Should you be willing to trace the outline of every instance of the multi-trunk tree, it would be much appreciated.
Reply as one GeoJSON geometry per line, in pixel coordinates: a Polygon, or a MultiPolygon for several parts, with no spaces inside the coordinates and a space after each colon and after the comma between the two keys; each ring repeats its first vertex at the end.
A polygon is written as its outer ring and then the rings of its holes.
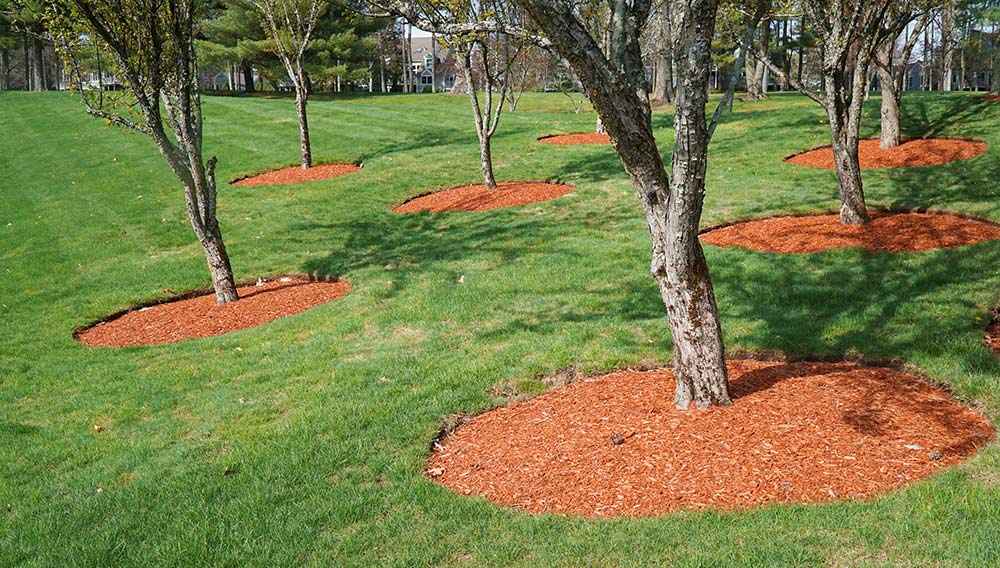
{"type": "Polygon", "coordinates": [[[899,2],[890,8],[890,13],[886,23],[886,31],[884,40],[876,49],[873,62],[876,66],[881,94],[880,127],[880,148],[889,149],[900,146],[902,138],[900,123],[900,106],[902,94],[905,86],[906,73],[910,58],[917,44],[921,34],[933,16],[933,12],[925,7],[919,16],[917,8],[913,3],[899,2]],[[905,29],[907,34],[900,45],[898,40],[900,35],[905,29]],[[912,28],[908,24],[916,17],[912,28]]]}
{"type": "Polygon", "coordinates": [[[526,15],[507,0],[468,0],[408,2],[393,0],[382,0],[376,3],[378,13],[373,13],[369,6],[359,8],[370,15],[400,17],[410,25],[436,34],[454,53],[460,74],[454,88],[455,92],[466,92],[469,98],[480,148],[481,170],[485,187],[491,190],[497,189],[492,160],[492,138],[497,130],[508,94],[519,78],[514,69],[527,44],[535,39],[527,31],[526,15]]]}
{"type": "Polygon", "coordinates": [[[773,64],[766,53],[755,49],[754,56],[795,88],[821,105],[826,112],[831,130],[831,144],[835,159],[840,202],[840,217],[842,224],[867,224],[871,220],[866,207],[859,158],[859,134],[863,105],[868,84],[868,71],[876,50],[890,33],[885,21],[894,0],[803,0],[802,5],[812,27],[822,40],[821,86],[815,91],[799,81],[791,78],[778,66],[773,64]]]}
{"type": "Polygon", "coordinates": [[[593,36],[574,4],[565,0],[517,0],[532,16],[557,51],[571,64],[600,116],[629,175],[646,218],[652,242],[651,271],[666,307],[673,339],[676,382],[675,405],[684,410],[692,404],[700,408],[731,403],[720,321],[708,266],[697,235],[703,205],[709,135],[706,114],[712,43],[717,5],[714,0],[670,0],[674,27],[672,51],[677,82],[675,97],[675,142],[669,175],[653,136],[646,70],[639,41],[651,10],[650,0],[608,0],[611,22],[607,42],[593,36]]]}
{"type": "Polygon", "coordinates": [[[189,221],[206,254],[217,302],[221,304],[239,300],[230,262],[216,215],[216,158],[203,159],[202,113],[197,81],[197,69],[194,45],[194,31],[198,7],[194,0],[61,0],[50,5],[49,26],[58,39],[57,46],[75,79],[75,83],[90,114],[150,136],[182,185],[189,221]],[[82,79],[85,70],[77,56],[83,47],[97,42],[110,57],[114,73],[126,90],[121,93],[94,92],[87,89],[82,79]]]}
{"type": "Polygon", "coordinates": [[[324,0],[249,0],[259,12],[261,26],[270,38],[274,49],[282,63],[295,90],[295,101],[300,135],[301,167],[304,171],[312,166],[312,156],[307,111],[307,104],[310,91],[310,83],[306,68],[305,56],[320,16],[328,8],[324,0]]]}

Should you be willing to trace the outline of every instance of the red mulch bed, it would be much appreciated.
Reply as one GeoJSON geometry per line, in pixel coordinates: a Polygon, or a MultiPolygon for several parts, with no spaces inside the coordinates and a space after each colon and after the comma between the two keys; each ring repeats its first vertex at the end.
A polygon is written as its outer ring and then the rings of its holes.
{"type": "Polygon", "coordinates": [[[1000,102],[1000,95],[990,95],[992,96],[988,96],[978,97],[982,99],[995,102],[1000,102]]]}
{"type": "Polygon", "coordinates": [[[955,247],[1000,239],[1000,226],[989,223],[947,214],[871,212],[871,224],[861,226],[841,224],[837,214],[779,217],[741,222],[703,232],[700,237],[701,242],[720,247],[737,247],[772,253],[816,253],[831,249],[857,247],[873,252],[912,252],[955,247]]]}
{"type": "Polygon", "coordinates": [[[539,141],[549,144],[560,145],[595,144],[610,144],[611,142],[609,134],[585,133],[576,133],[574,134],[553,135],[539,138],[539,141]]]}
{"type": "Polygon", "coordinates": [[[187,339],[215,336],[261,325],[282,317],[293,315],[339,298],[352,288],[346,280],[326,282],[284,277],[274,281],[238,287],[240,301],[217,306],[214,293],[188,297],[133,310],[78,332],[76,336],[81,343],[94,347],[120,347],[171,343],[187,339]]]}
{"type": "Polygon", "coordinates": [[[359,171],[361,166],[344,163],[327,164],[315,165],[304,171],[300,166],[293,166],[264,173],[259,175],[243,178],[233,182],[233,185],[244,187],[253,187],[286,184],[293,184],[302,182],[322,180],[345,175],[359,171]]]}
{"type": "Polygon", "coordinates": [[[435,192],[413,198],[392,210],[398,213],[410,213],[424,211],[435,213],[447,211],[482,211],[546,201],[560,197],[572,191],[575,187],[570,184],[542,182],[499,182],[496,190],[489,190],[482,184],[462,186],[435,192]]]}
{"type": "MultiPolygon", "coordinates": [[[[938,165],[954,161],[970,159],[984,153],[988,148],[988,144],[980,140],[970,140],[938,138],[936,139],[918,139],[907,141],[895,148],[887,150],[880,149],[878,140],[861,140],[859,146],[859,160],[862,169],[891,168],[899,168],[938,165]]],[[[835,166],[834,155],[829,145],[788,157],[786,162],[809,167],[833,170],[835,166]]]]}
{"type": "Polygon", "coordinates": [[[911,483],[966,458],[995,438],[995,432],[985,418],[916,376],[884,367],[863,367],[848,363],[782,363],[739,360],[728,363],[735,401],[732,407],[679,411],[673,406],[673,371],[626,371],[579,381],[536,398],[479,415],[437,444],[426,474],[455,491],[535,513],[550,512],[595,517],[656,515],[684,509],[744,509],[775,503],[810,503],[869,498],[911,483]]]}

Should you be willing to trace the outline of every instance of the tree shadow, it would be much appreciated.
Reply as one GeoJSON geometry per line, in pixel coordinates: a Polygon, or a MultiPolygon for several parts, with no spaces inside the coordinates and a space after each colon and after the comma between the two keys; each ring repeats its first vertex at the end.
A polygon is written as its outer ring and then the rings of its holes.
{"type": "Polygon", "coordinates": [[[997,363],[991,353],[975,344],[957,351],[941,338],[975,335],[985,323],[974,324],[974,316],[985,316],[986,306],[975,298],[988,298],[997,283],[980,277],[981,267],[1000,262],[1000,247],[996,242],[927,253],[870,254],[855,250],[809,255],[783,255],[749,252],[737,249],[709,249],[709,259],[725,327],[726,321],[739,322],[739,328],[728,334],[734,345],[801,355],[861,353],[875,359],[954,358],[967,372],[996,373],[997,363]]]}

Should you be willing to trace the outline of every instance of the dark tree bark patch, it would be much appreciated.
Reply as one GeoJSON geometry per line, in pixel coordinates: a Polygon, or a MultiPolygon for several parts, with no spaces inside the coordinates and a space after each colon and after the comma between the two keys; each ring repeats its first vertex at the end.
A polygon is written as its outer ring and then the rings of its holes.
{"type": "MultiPolygon", "coordinates": [[[[880,148],[880,141],[871,139],[861,140],[859,144],[859,158],[861,169],[900,168],[938,165],[954,161],[970,159],[980,155],[988,149],[986,141],[969,139],[933,138],[931,139],[915,139],[907,141],[896,147],[884,150],[880,148]]],[[[803,166],[831,170],[835,169],[834,155],[830,146],[824,146],[785,158],[787,162],[803,166]]]]}
{"type": "Polygon", "coordinates": [[[777,217],[740,222],[704,231],[700,238],[703,243],[719,247],[739,247],[763,252],[788,254],[801,253],[810,254],[838,248],[862,248],[871,252],[913,252],[957,247],[1000,238],[1000,224],[943,213],[907,213],[871,212],[871,223],[864,225],[844,225],[837,214],[829,214],[777,217]]]}
{"type": "Polygon", "coordinates": [[[75,336],[81,343],[93,347],[119,347],[173,343],[187,339],[209,337],[258,326],[282,317],[293,315],[339,298],[351,289],[350,283],[345,280],[315,281],[289,276],[257,284],[252,283],[238,287],[240,301],[219,305],[210,291],[199,291],[123,312],[87,328],[78,330],[75,336]]]}
{"type": "Polygon", "coordinates": [[[530,400],[481,414],[437,443],[427,466],[430,477],[460,494],[479,496],[533,513],[555,513],[597,517],[657,515],[685,509],[746,509],[780,503],[812,503],[869,498],[912,483],[966,458],[994,439],[995,433],[987,419],[918,376],[886,367],[867,367],[851,363],[773,362],[734,360],[728,362],[734,397],[733,406],[679,412],[673,405],[674,376],[672,370],[626,371],[584,379],[530,400]]]}
{"type": "Polygon", "coordinates": [[[346,163],[334,163],[317,165],[304,170],[298,165],[271,171],[257,175],[234,180],[231,184],[243,187],[252,187],[291,184],[312,181],[317,181],[347,175],[359,171],[362,166],[346,163]]]}
{"type": "Polygon", "coordinates": [[[539,141],[547,144],[562,145],[610,144],[611,140],[609,135],[605,133],[602,134],[590,132],[592,133],[581,133],[554,135],[547,136],[539,138],[539,141]]]}
{"type": "Polygon", "coordinates": [[[562,183],[527,181],[499,183],[497,189],[493,190],[488,189],[482,184],[462,186],[422,195],[410,199],[392,210],[398,213],[409,213],[424,211],[435,213],[447,211],[481,211],[522,205],[546,201],[560,197],[569,193],[574,189],[573,185],[562,183]]]}

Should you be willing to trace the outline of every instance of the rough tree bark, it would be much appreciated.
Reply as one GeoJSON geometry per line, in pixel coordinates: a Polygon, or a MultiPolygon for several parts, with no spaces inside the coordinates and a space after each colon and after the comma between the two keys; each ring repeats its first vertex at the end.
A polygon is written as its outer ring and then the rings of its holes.
{"type": "Polygon", "coordinates": [[[931,14],[929,12],[922,15],[901,48],[898,66],[894,62],[896,43],[896,37],[890,34],[875,52],[874,61],[878,72],[881,95],[880,136],[880,148],[887,149],[897,147],[901,142],[900,113],[901,97],[903,92],[906,75],[906,68],[920,35],[920,31],[926,26],[931,14]]]}
{"type": "Polygon", "coordinates": [[[708,138],[705,114],[716,8],[713,0],[671,0],[671,9],[678,23],[674,50],[678,86],[675,95],[675,142],[671,177],[667,173],[652,134],[651,113],[638,37],[651,5],[645,1],[614,3],[624,24],[612,38],[608,55],[569,8],[557,0],[518,0],[531,14],[561,55],[572,65],[600,116],[630,177],[646,217],[652,242],[651,272],[660,289],[673,335],[676,384],[675,405],[682,409],[731,404],[720,321],[708,267],[697,235],[703,203],[708,138]]]}
{"type": "Polygon", "coordinates": [[[151,137],[184,188],[185,204],[190,224],[205,252],[218,304],[239,300],[232,269],[219,226],[216,211],[215,157],[204,162],[202,151],[202,112],[197,83],[194,41],[195,6],[188,0],[168,0],[162,3],[148,3],[138,0],[128,5],[100,0],[71,0],[71,5],[79,15],[80,21],[68,14],[54,17],[50,27],[60,38],[59,45],[89,114],[103,118],[114,124],[139,131],[151,137]],[[132,113],[122,114],[119,107],[105,108],[102,93],[97,93],[95,102],[83,87],[82,71],[74,50],[80,37],[92,37],[107,46],[116,64],[115,74],[132,96],[140,117],[136,119],[132,113]],[[143,13],[143,18],[135,19],[133,13],[143,13]]]}
{"type": "Polygon", "coordinates": [[[955,0],[945,0],[942,11],[941,20],[941,48],[942,68],[940,90],[947,92],[952,90],[954,54],[954,44],[955,0]]]}
{"type": "Polygon", "coordinates": [[[673,89],[673,79],[672,26],[669,2],[664,2],[656,10],[655,22],[658,34],[654,60],[655,64],[655,70],[653,87],[651,97],[653,104],[661,105],[672,103],[674,98],[673,89]]]}
{"type": "Polygon", "coordinates": [[[304,82],[300,83],[296,83],[296,108],[300,137],[300,153],[301,167],[304,171],[312,166],[311,147],[307,111],[308,91],[304,82]]]}
{"type": "Polygon", "coordinates": [[[880,148],[887,149],[896,147],[901,143],[900,120],[900,92],[895,87],[895,80],[891,69],[894,44],[887,42],[880,47],[876,55],[877,61],[877,68],[881,93],[880,130],[880,148]]]}

